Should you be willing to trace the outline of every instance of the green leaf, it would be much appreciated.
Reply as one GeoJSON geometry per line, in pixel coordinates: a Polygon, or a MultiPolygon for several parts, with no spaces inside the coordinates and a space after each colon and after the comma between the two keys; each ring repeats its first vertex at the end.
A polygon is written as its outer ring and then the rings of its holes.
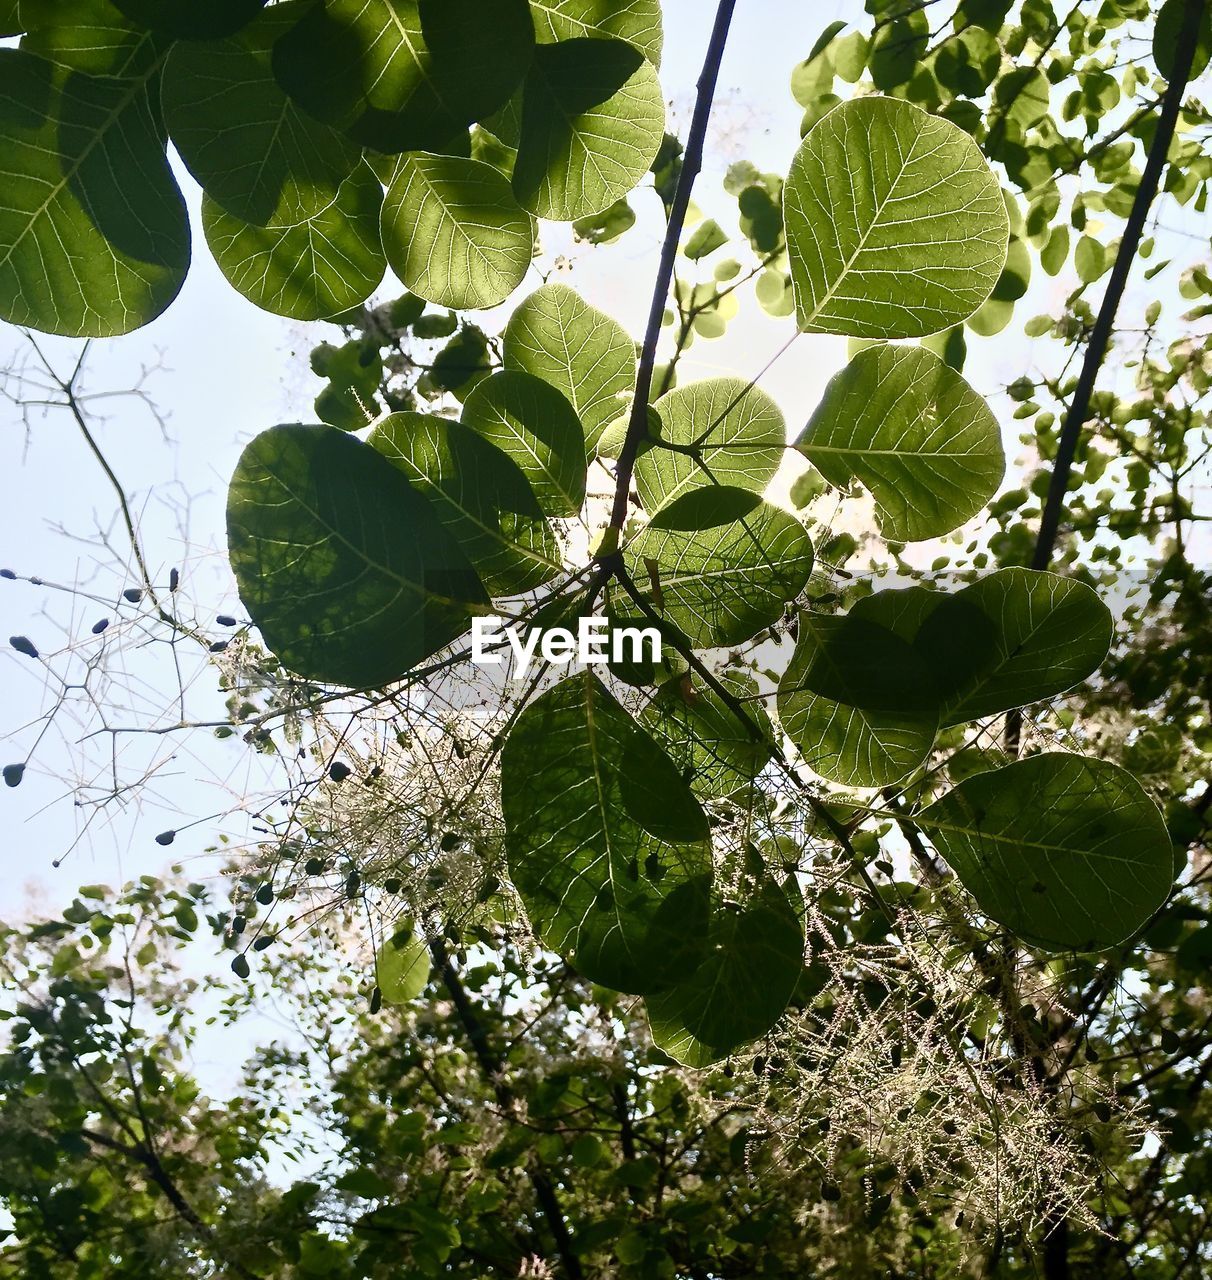
{"type": "Polygon", "coordinates": [[[752,787],[757,777],[772,758],[773,727],[757,695],[756,683],[749,677],[725,672],[720,678],[728,692],[741,702],[761,736],[756,739],[733,709],[709,686],[679,680],[669,681],[662,685],[643,711],[642,720],[695,792],[706,797],[727,797],[752,787]]]}
{"type": "Polygon", "coordinates": [[[397,929],[393,936],[384,942],[376,958],[376,981],[385,1004],[392,1005],[404,1005],[418,998],[425,989],[430,975],[431,963],[430,954],[424,938],[410,921],[397,929]]]}
{"type": "Polygon", "coordinates": [[[1045,74],[1036,67],[1020,67],[999,78],[994,91],[994,129],[1004,129],[1003,121],[1013,123],[1022,133],[1031,128],[1047,115],[1051,99],[1051,87],[1045,74]]]}
{"type": "Polygon", "coordinates": [[[348,131],[356,140],[383,152],[439,151],[475,121],[484,119],[504,105],[521,83],[532,57],[534,32],[526,0],[328,0],[313,7],[274,47],[273,68],[282,86],[315,118],[348,131]]]}
{"type": "Polygon", "coordinates": [[[728,237],[714,219],[707,219],[697,226],[685,244],[683,252],[688,259],[696,261],[709,255],[728,243],[728,237]]]}
{"type": "Polygon", "coordinates": [[[359,687],[376,687],[393,681],[464,633],[472,610],[489,602],[473,569],[423,497],[389,461],[358,439],[329,426],[285,425],[263,432],[247,446],[237,466],[228,494],[228,542],[241,598],[269,647],[287,668],[308,679],[359,687]]]}
{"type": "Polygon", "coordinates": [[[274,41],[298,18],[300,6],[290,3],[275,6],[237,35],[224,41],[182,42],[174,46],[167,65],[163,96],[164,115],[173,141],[187,167],[207,193],[225,212],[253,225],[283,227],[314,218],[332,204],[343,180],[351,174],[360,159],[360,147],[301,112],[279,87],[272,73],[270,55],[274,41]]]}
{"type": "Polygon", "coordinates": [[[509,873],[540,940],[569,959],[585,977],[621,991],[640,993],[656,990],[695,969],[707,928],[712,869],[707,818],[670,761],[593,676],[587,671],[555,686],[523,711],[501,754],[501,790],[509,873]]]}
{"type": "Polygon", "coordinates": [[[881,592],[859,603],[845,618],[800,614],[800,640],[778,687],[777,704],[780,722],[810,768],[822,777],[843,786],[869,788],[893,785],[920,767],[930,755],[938,728],[937,696],[930,667],[896,625],[904,603],[899,592],[881,592]]]}
{"type": "Polygon", "coordinates": [[[780,465],[786,444],[786,426],[779,408],[766,393],[736,378],[713,378],[674,389],[655,402],[661,429],[660,438],[636,460],[635,484],[645,508],[654,513],[695,488],[706,486],[734,487],[760,493],[765,489],[780,465]]]}
{"type": "Polygon", "coordinates": [[[972,315],[990,294],[1004,265],[1010,224],[997,180],[972,139],[954,124],[900,101],[869,96],[843,103],[826,115],[808,134],[793,161],[785,190],[785,218],[800,329],[874,338],[916,338],[949,327],[972,315]]]}
{"type": "Polygon", "coordinates": [[[653,1039],[660,1048],[685,1065],[701,1068],[766,1033],[779,1019],[796,988],[804,965],[804,930],[794,899],[800,898],[792,880],[786,889],[768,877],[747,902],[723,902],[713,911],[705,959],[691,978],[646,999],[653,1039]]]}
{"type": "MultiPolygon", "coordinates": [[[[1171,79],[1173,75],[1175,56],[1181,37],[1186,0],[1166,0],[1157,15],[1153,31],[1152,53],[1159,73],[1166,79],[1171,79]]],[[[1212,57],[1212,11],[1205,5],[1202,10],[1199,32],[1189,77],[1192,81],[1204,71],[1212,57]]]]}
{"type": "Polygon", "coordinates": [[[1056,277],[1063,268],[1068,256],[1070,236],[1068,227],[1062,224],[1053,228],[1040,255],[1041,264],[1048,275],[1056,277]]]}
{"type": "Polygon", "coordinates": [[[543,380],[520,371],[502,371],[479,383],[464,403],[462,423],[496,446],[519,466],[544,512],[553,517],[571,517],[579,515],[586,493],[586,468],[584,434],[575,412],[563,395],[543,380]]]}
{"type": "Polygon", "coordinates": [[[0,49],[0,169],[5,175],[5,194],[0,211],[0,320],[72,337],[118,336],[147,324],[169,306],[183,285],[190,263],[190,236],[187,210],[168,164],[153,97],[158,94],[158,63],[154,59],[134,78],[96,77],[59,68],[26,51],[0,49]]]}
{"type": "Polygon", "coordinates": [[[1075,265],[1080,281],[1088,284],[1097,281],[1109,265],[1107,251],[1101,243],[1089,235],[1083,235],[1078,242],[1075,253],[1075,265]]]}
{"type": "Polygon", "coordinates": [[[967,779],[915,818],[986,914],[1031,944],[1051,950],[1101,950],[1122,942],[1143,926],[1166,898],[1174,875],[1171,843],[1160,811],[1131,776],[1109,762],[1060,753],[1041,754],[967,779]]]}
{"type": "Polygon", "coordinates": [[[463,548],[491,596],[508,596],[531,590],[554,577],[562,567],[558,545],[526,479],[513,460],[465,425],[432,415],[396,413],[378,423],[368,442],[403,471],[413,485],[430,500],[439,518],[463,548]]]}
{"type": "Polygon", "coordinates": [[[625,412],[634,393],[636,378],[635,344],[621,326],[608,315],[590,306],[570,287],[556,283],[543,285],[515,308],[504,332],[504,368],[527,373],[542,379],[565,396],[582,422],[587,452],[592,455],[605,429],[625,412]]]}
{"type": "Polygon", "coordinates": [[[584,37],[612,37],[624,40],[635,46],[651,62],[659,68],[663,41],[660,0],[531,0],[537,41],[544,44],[584,37]]]}
{"type": "Polygon", "coordinates": [[[795,445],[834,486],[843,489],[857,478],[873,496],[881,534],[890,541],[916,541],[948,534],[981,511],[996,492],[1006,470],[1000,428],[983,398],[955,371],[929,349],[880,345],[862,351],[829,383],[822,401],[795,445]]]}
{"type": "Polygon", "coordinates": [[[97,75],[132,77],[150,69],[152,63],[164,53],[166,42],[123,15],[107,0],[26,0],[19,7],[29,33],[20,42],[21,48],[62,66],[97,75]]]}
{"type": "MultiPolygon", "coordinates": [[[[647,593],[654,608],[700,648],[739,644],[775,622],[806,585],[813,562],[812,546],[804,527],[789,514],[745,491],[719,489],[704,495],[722,503],[734,502],[749,509],[745,515],[706,528],[679,518],[678,503],[672,504],[630,542],[624,551],[631,576],[647,593]],[[693,527],[666,527],[690,523],[693,527]]],[[[701,501],[699,494],[689,494],[682,501],[701,501]]]]}
{"type": "Polygon", "coordinates": [[[382,189],[368,166],[360,165],[341,186],[334,200],[316,216],[294,225],[252,225],[224,211],[208,194],[202,201],[202,224],[210,251],[230,284],[251,302],[275,314],[302,320],[334,318],[365,301],[378,288],[387,267],[380,236],[382,189]]]}
{"type": "Polygon", "coordinates": [[[130,18],[152,29],[179,39],[214,39],[231,35],[253,20],[266,4],[266,0],[195,0],[111,0],[115,7],[130,18]]]}
{"type": "Polygon", "coordinates": [[[518,156],[512,181],[518,203],[542,218],[570,222],[602,212],[634,188],[651,167],[664,138],[665,107],[657,71],[636,48],[619,40],[579,39],[538,47],[525,86],[518,156]]]}
{"type": "Polygon", "coordinates": [[[535,221],[514,202],[507,179],[496,169],[479,161],[419,152],[403,159],[388,189],[383,209],[382,234],[388,260],[395,274],[414,293],[432,303],[457,310],[490,308],[504,301],[522,281],[530,265],[535,245],[535,221]]]}
{"type": "Polygon", "coordinates": [[[954,595],[944,596],[918,632],[914,643],[931,658],[943,697],[942,724],[957,724],[1056,696],[1088,677],[1106,657],[1114,631],[1110,612],[1089,585],[1043,572],[1013,566],[983,578],[954,595]]]}

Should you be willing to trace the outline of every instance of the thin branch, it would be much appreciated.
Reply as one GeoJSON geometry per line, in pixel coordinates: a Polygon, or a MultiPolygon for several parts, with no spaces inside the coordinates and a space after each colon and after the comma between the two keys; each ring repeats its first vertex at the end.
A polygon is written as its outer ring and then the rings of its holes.
{"type": "Polygon", "coordinates": [[[651,304],[628,427],[618,460],[616,488],[611,515],[611,528],[621,533],[626,520],[631,479],[639,448],[648,430],[648,410],[658,345],[679,245],[695,181],[701,169],[706,132],[736,0],[720,0],[702,72],[698,81],[696,102],[679,180],[672,203],[651,304]]]}
{"type": "Polygon", "coordinates": [[[1051,561],[1059,529],[1068,480],[1083,427],[1088,419],[1091,397],[1110,344],[1116,318],[1149,211],[1156,196],[1188,82],[1206,0],[1185,0],[1182,25],[1175,47],[1175,67],[1164,98],[1158,124],[1101,307],[1088,344],[1075,393],[1063,425],[1032,561],[1033,569],[1044,570],[1051,561]]]}

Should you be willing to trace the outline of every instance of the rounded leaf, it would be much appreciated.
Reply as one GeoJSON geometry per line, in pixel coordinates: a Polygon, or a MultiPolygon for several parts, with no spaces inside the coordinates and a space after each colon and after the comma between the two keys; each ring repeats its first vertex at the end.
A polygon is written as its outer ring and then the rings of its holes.
{"type": "Polygon", "coordinates": [[[654,65],[659,66],[663,39],[660,0],[610,0],[609,4],[598,0],[544,0],[532,4],[536,37],[540,43],[552,43],[581,37],[622,39],[635,46],[654,65]]]}
{"type": "Polygon", "coordinates": [[[1048,752],[967,779],[915,818],[985,913],[1033,945],[1052,950],[1101,950],[1125,941],[1141,928],[1164,902],[1174,878],[1173,849],[1161,812],[1130,774],[1106,761],[1048,752]]]}
{"type": "Polygon", "coordinates": [[[687,635],[696,648],[739,644],[780,619],[788,603],[796,599],[806,584],[813,564],[813,547],[803,526],[789,514],[743,490],[721,488],[691,492],[659,514],[624,550],[629,572],[657,612],[687,635]],[[733,498],[732,518],[709,527],[679,519],[681,504],[701,499],[723,504],[733,498]]]}
{"type": "Polygon", "coordinates": [[[676,1060],[693,1067],[704,1067],[772,1029],[794,993],[804,965],[804,930],[795,902],[800,896],[791,881],[786,889],[773,879],[766,879],[745,903],[722,902],[713,911],[705,958],[692,977],[665,991],[645,998],[654,1042],[676,1060]]]}
{"type": "Polygon", "coordinates": [[[951,532],[980,512],[995,494],[1004,476],[1005,462],[999,425],[983,398],[936,354],[922,347],[899,347],[882,344],[863,350],[828,385],[823,400],[795,444],[833,486],[843,489],[857,478],[872,495],[882,536],[893,541],[924,540],[951,532]]]}
{"type": "Polygon", "coordinates": [[[785,220],[799,327],[804,330],[874,338],[917,338],[960,323],[975,312],[990,295],[1005,263],[1010,223],[997,180],[973,140],[959,127],[903,101],[867,96],[840,104],[811,129],[795,157],[784,190],[785,220]]]}
{"type": "Polygon", "coordinates": [[[266,643],[286,667],[305,678],[357,687],[376,687],[395,680],[462,634],[469,624],[470,611],[489,602],[473,568],[424,498],[384,456],[353,436],[328,426],[284,425],[259,434],[243,452],[230,485],[227,510],[229,552],[242,599],[266,643]]]}
{"type": "Polygon", "coordinates": [[[337,316],[367,300],[382,280],[387,266],[380,237],[381,188],[368,166],[361,165],[341,186],[334,200],[316,216],[296,224],[260,226],[247,223],[228,213],[208,196],[203,196],[202,215],[204,234],[213,257],[229,283],[252,303],[275,314],[301,320],[319,320],[337,316]]]}
{"type": "Polygon", "coordinates": [[[461,421],[512,459],[528,482],[543,511],[552,517],[572,517],[579,514],[586,494],[586,466],[584,433],[575,412],[564,396],[547,383],[525,372],[502,371],[478,383],[464,404],[461,421]]]}
{"type": "Polygon", "coordinates": [[[326,0],[312,8],[274,47],[273,68],[282,86],[314,117],[348,131],[354,139],[383,153],[443,149],[458,135],[503,106],[523,80],[533,51],[534,33],[527,0],[326,0]]]}
{"type": "Polygon", "coordinates": [[[234,37],[221,41],[181,42],[173,46],[166,69],[163,96],[165,119],[178,153],[206,193],[229,215],[260,226],[296,224],[319,214],[335,200],[338,189],[360,160],[360,148],[344,136],[301,112],[274,80],[270,56],[275,39],[299,17],[298,4],[275,5],[234,37]]]}
{"type": "Polygon", "coordinates": [[[127,79],[72,72],[19,49],[0,49],[0,161],[5,193],[0,209],[0,320],[70,337],[107,337],[131,332],[160,315],[180,292],[190,265],[191,243],[186,206],[170,170],[158,121],[159,61],[151,58],[137,76],[127,79]]]}
{"type": "Polygon", "coordinates": [[[535,244],[535,228],[533,218],[516,204],[506,178],[498,170],[482,162],[451,156],[417,153],[403,159],[388,189],[382,215],[382,237],[391,269],[411,292],[434,304],[455,310],[492,308],[505,300],[521,282],[530,266],[535,244]]]}
{"type": "Polygon", "coordinates": [[[512,184],[519,204],[542,218],[570,222],[601,213],[630,192],[649,170],[661,146],[665,130],[665,106],[658,75],[653,65],[634,46],[616,39],[577,39],[537,47],[525,84],[518,153],[512,184]]]}
{"type": "Polygon", "coordinates": [[[634,473],[637,490],[646,509],[654,513],[696,487],[711,486],[737,488],[761,494],[779,468],[786,445],[786,425],[781,411],[769,395],[737,378],[725,377],[706,380],[675,388],[655,403],[661,433],[636,461],[634,473]]]}
{"type": "Polygon", "coordinates": [[[403,471],[413,485],[430,500],[439,518],[463,548],[491,596],[506,596],[528,591],[552,579],[562,567],[558,544],[524,475],[512,459],[465,425],[432,415],[395,413],[378,423],[368,442],[403,471]]]}
{"type": "Polygon", "coordinates": [[[515,308],[504,332],[504,368],[528,373],[545,381],[565,396],[582,422],[587,452],[592,454],[605,429],[624,412],[635,391],[636,365],[635,343],[615,320],[586,303],[572,288],[552,282],[535,291],[515,308]]]}
{"type": "Polygon", "coordinates": [[[585,672],[559,683],[525,709],[511,732],[501,757],[501,792],[509,873],[538,936],[590,979],[618,990],[639,993],[655,990],[693,972],[700,958],[708,923],[712,869],[707,818],[670,761],[591,673],[585,672]]]}

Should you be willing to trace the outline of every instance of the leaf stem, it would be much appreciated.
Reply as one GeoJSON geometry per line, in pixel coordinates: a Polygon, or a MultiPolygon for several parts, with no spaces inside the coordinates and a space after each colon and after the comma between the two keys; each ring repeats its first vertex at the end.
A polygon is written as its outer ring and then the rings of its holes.
{"type": "Polygon", "coordinates": [[[610,527],[621,532],[626,521],[632,473],[639,449],[648,427],[647,414],[663,317],[672,281],[676,257],[695,181],[701,169],[706,132],[736,0],[720,0],[702,71],[697,84],[697,97],[679,180],[671,206],[639,365],[636,389],[626,435],[620,453],[616,474],[616,485],[610,527]]]}

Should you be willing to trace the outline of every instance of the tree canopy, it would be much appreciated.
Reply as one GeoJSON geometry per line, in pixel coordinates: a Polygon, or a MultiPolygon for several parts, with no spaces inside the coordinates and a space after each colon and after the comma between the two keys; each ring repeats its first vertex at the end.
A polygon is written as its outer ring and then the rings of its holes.
{"type": "MultiPolygon", "coordinates": [[[[1207,462],[1212,266],[1167,220],[1205,212],[1212,169],[1203,96],[1212,36],[1204,0],[1111,0],[1058,12],[1051,0],[870,0],[787,68],[803,135],[779,174],[737,161],[724,180],[735,229],[694,203],[729,33],[755,16],[719,0],[687,128],[667,133],[658,0],[237,0],[201,7],[164,0],[0,2],[0,145],[0,319],[64,338],[112,338],[148,324],[175,302],[194,252],[181,172],[200,186],[202,236],[222,275],[258,308],[336,327],[313,349],[314,422],[264,425],[230,476],[225,516],[235,604],[208,626],[189,620],[178,572],[155,569],[71,375],[46,374],[116,488],[138,581],[65,655],[164,638],[198,658],[229,701],[221,724],[189,718],[148,731],[220,736],[272,761],[279,787],[220,889],[179,878],[84,888],[62,918],[6,929],[7,1046],[0,1064],[0,1194],[13,1220],[0,1274],[39,1276],[782,1276],[1196,1276],[1206,1268],[1209,897],[1207,462]],[[755,368],[684,381],[686,352],[743,323],[746,304],[779,323],[799,356],[838,336],[849,353],[806,422],[789,422],[755,368]],[[665,224],[646,331],[633,334],[542,257],[553,222],[610,255],[651,191],[665,224]],[[663,652],[572,671],[544,652],[525,680],[473,662],[472,624],[491,615],[531,634],[598,616],[608,631],[654,627],[663,652]],[[289,1014],[290,1039],[258,1048],[224,1101],[203,1093],[189,1058],[211,1018],[234,1032],[271,993],[289,1014]],[[1014,330],[1034,339],[1029,368],[994,397],[971,375],[970,344],[1014,330]],[[1046,315],[1018,308],[1042,274],[1057,282],[1046,315]],[[196,970],[206,940],[220,942],[235,977],[196,970]]],[[[35,638],[18,635],[16,658],[56,669],[35,638]]],[[[19,788],[42,738],[3,777],[19,788]]]]}

